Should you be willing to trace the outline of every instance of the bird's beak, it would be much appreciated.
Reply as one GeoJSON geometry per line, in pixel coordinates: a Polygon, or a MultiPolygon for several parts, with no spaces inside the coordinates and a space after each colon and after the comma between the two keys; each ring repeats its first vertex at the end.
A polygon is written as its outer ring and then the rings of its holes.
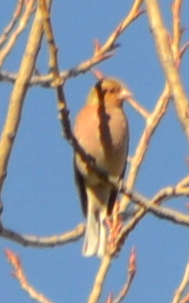
{"type": "Polygon", "coordinates": [[[132,93],[128,90],[124,88],[124,89],[121,90],[119,94],[119,99],[123,101],[132,97],[133,97],[132,93]]]}

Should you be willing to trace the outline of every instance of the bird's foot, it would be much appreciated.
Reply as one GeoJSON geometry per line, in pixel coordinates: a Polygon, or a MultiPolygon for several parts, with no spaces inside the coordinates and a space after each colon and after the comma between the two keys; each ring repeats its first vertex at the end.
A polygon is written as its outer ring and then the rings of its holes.
{"type": "MultiPolygon", "coordinates": [[[[108,243],[110,251],[115,249],[115,245],[117,245],[117,238],[123,226],[123,223],[119,215],[119,211],[120,205],[119,201],[115,201],[117,202],[115,203],[111,218],[106,218],[106,223],[109,229],[109,232],[108,243]]],[[[119,249],[120,248],[116,249],[119,250],[119,249]]]]}

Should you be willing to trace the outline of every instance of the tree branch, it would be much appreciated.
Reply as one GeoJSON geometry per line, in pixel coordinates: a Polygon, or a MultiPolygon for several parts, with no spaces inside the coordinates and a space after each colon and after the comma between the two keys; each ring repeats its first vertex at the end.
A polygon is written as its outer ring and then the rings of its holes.
{"type": "MultiPolygon", "coordinates": [[[[146,154],[152,136],[160,122],[166,112],[170,96],[170,93],[168,85],[165,85],[165,87],[153,111],[148,117],[146,120],[146,126],[142,134],[134,155],[131,159],[130,163],[130,167],[126,183],[126,188],[130,190],[134,187],[139,170],[142,163],[146,154]]],[[[127,196],[123,197],[121,201],[120,212],[122,212],[126,209],[129,202],[127,196]]]]}
{"type": "Polygon", "coordinates": [[[51,247],[60,246],[70,243],[68,242],[73,242],[79,240],[83,235],[85,231],[85,225],[83,224],[79,224],[76,228],[72,230],[62,234],[49,236],[45,237],[41,237],[34,235],[29,235],[21,234],[3,227],[2,229],[1,236],[2,237],[27,247],[27,246],[31,247],[40,248],[46,248],[51,247]]]}
{"type": "Polygon", "coordinates": [[[105,255],[102,260],[100,266],[100,267],[95,278],[94,284],[88,300],[87,302],[90,303],[94,303],[98,302],[99,299],[101,295],[103,286],[105,281],[106,276],[111,265],[111,261],[112,261],[111,257],[109,255],[105,255]]]}
{"type": "MultiPolygon", "coordinates": [[[[94,52],[92,57],[82,62],[75,67],[61,72],[59,74],[63,82],[70,78],[75,77],[82,73],[86,73],[89,70],[94,66],[103,61],[109,58],[114,54],[111,50],[115,48],[115,43],[118,38],[132,22],[136,20],[143,12],[139,10],[143,0],[135,0],[133,5],[129,13],[124,19],[114,30],[110,35],[105,43],[97,48],[94,48],[94,52]]],[[[41,85],[47,87],[51,87],[51,82],[55,79],[52,73],[48,75],[33,75],[29,84],[32,85],[41,85]]],[[[0,81],[8,81],[12,83],[16,80],[17,76],[16,74],[10,73],[6,71],[2,71],[0,74],[0,81]]]]}
{"type": "MultiPolygon", "coordinates": [[[[32,12],[33,12],[33,6],[35,2],[35,0],[31,0],[27,3],[25,11],[21,18],[18,26],[16,30],[12,33],[6,46],[0,52],[0,67],[2,67],[2,65],[5,59],[10,52],[17,40],[19,36],[23,31],[25,29],[30,17],[32,12]]],[[[14,21],[13,24],[14,26],[14,21]]]]}
{"type": "Polygon", "coordinates": [[[16,278],[19,282],[21,287],[30,297],[32,299],[40,303],[54,303],[51,301],[41,293],[34,288],[28,281],[24,272],[21,262],[20,258],[12,251],[8,249],[5,252],[6,257],[8,261],[13,267],[15,271],[12,274],[12,276],[16,278]]]}
{"type": "MultiPolygon", "coordinates": [[[[9,158],[12,150],[14,141],[17,133],[20,122],[24,100],[26,95],[29,83],[34,69],[37,56],[39,51],[43,30],[41,20],[41,16],[39,10],[37,10],[36,14],[28,41],[23,59],[21,63],[20,70],[10,97],[10,103],[6,120],[1,137],[0,142],[0,191],[2,191],[4,180],[6,176],[6,172],[9,158]]],[[[50,6],[51,1],[49,0],[48,3],[50,6]]]]}
{"type": "Polygon", "coordinates": [[[17,22],[18,21],[23,9],[24,3],[25,0],[19,0],[16,2],[18,2],[16,6],[15,10],[13,14],[13,16],[10,22],[3,31],[2,35],[0,37],[0,48],[2,48],[2,47],[7,40],[10,33],[13,29],[17,22]]]}
{"type": "Polygon", "coordinates": [[[125,283],[123,287],[117,297],[113,301],[113,303],[119,303],[124,300],[124,299],[128,293],[129,290],[133,281],[136,271],[136,252],[135,248],[132,248],[131,253],[129,259],[129,263],[128,267],[127,278],[125,283]]]}
{"type": "Polygon", "coordinates": [[[186,266],[184,274],[181,282],[180,285],[176,291],[173,299],[172,303],[187,303],[189,298],[189,297],[188,293],[187,296],[181,300],[180,301],[182,294],[183,296],[183,293],[189,283],[189,261],[186,266]]]}
{"type": "Polygon", "coordinates": [[[182,84],[174,58],[173,53],[171,48],[169,36],[164,24],[162,18],[157,0],[145,0],[149,21],[155,41],[157,51],[159,58],[161,64],[172,93],[176,110],[179,120],[186,135],[189,141],[189,109],[188,100],[182,84]]]}

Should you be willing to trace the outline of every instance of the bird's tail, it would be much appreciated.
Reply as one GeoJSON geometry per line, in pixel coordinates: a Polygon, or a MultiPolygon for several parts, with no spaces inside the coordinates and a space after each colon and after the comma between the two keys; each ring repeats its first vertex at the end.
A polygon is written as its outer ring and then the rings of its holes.
{"type": "Polygon", "coordinates": [[[85,257],[89,257],[95,255],[97,255],[101,259],[104,255],[106,250],[106,243],[107,233],[105,223],[104,221],[105,217],[102,212],[96,213],[92,212],[88,215],[87,219],[87,223],[83,248],[82,252],[85,257]]]}
{"type": "Polygon", "coordinates": [[[106,251],[107,235],[107,229],[105,224],[105,220],[107,212],[106,207],[105,205],[99,205],[99,200],[97,203],[97,197],[90,194],[90,198],[88,202],[87,221],[85,236],[83,248],[82,252],[85,257],[89,257],[93,255],[97,255],[100,259],[101,258],[103,257],[106,251]]]}

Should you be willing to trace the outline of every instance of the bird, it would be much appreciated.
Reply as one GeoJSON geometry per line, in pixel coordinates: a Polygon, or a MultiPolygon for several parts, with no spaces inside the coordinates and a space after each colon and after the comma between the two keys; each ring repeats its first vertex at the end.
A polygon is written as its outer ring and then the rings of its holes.
{"type": "MultiPolygon", "coordinates": [[[[123,180],[127,162],[129,142],[129,131],[128,120],[123,110],[123,101],[130,97],[130,93],[125,85],[119,79],[112,77],[101,77],[89,92],[86,103],[76,117],[73,132],[79,146],[84,150],[85,154],[90,156],[94,161],[96,170],[111,178],[117,182],[123,180]]],[[[118,194],[118,190],[109,183],[104,181],[83,158],[76,148],[74,154],[74,169],[75,181],[77,186],[83,213],[86,218],[86,226],[84,242],[82,252],[83,256],[88,257],[95,255],[102,259],[107,252],[107,230],[106,219],[111,216],[118,194]]]]}

